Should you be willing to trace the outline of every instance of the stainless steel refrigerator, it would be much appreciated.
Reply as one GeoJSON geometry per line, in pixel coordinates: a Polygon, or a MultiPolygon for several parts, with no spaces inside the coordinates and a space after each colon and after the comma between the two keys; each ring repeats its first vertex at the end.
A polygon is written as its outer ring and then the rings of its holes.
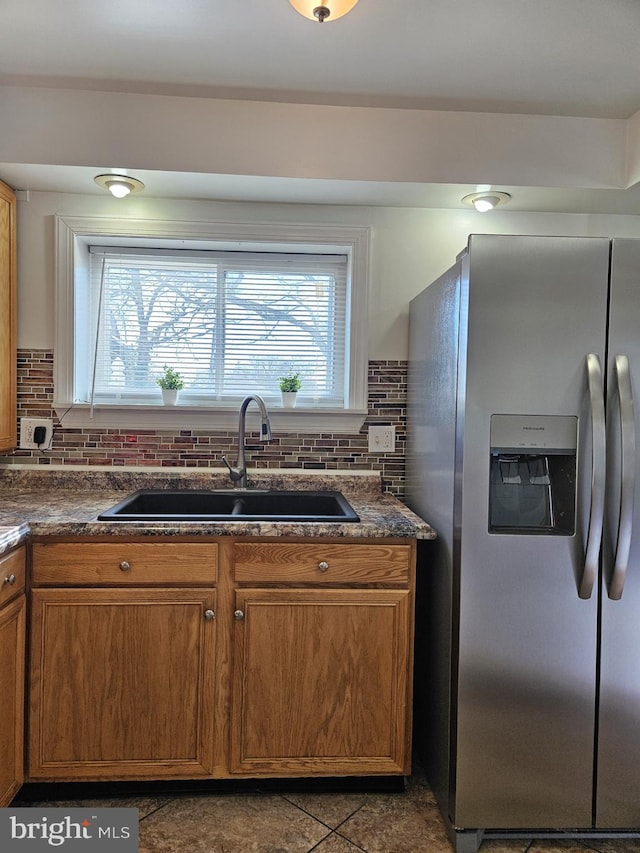
{"type": "Polygon", "coordinates": [[[415,733],[428,775],[458,851],[475,851],[483,838],[506,833],[531,837],[569,833],[587,836],[638,834],[640,830],[640,519],[633,398],[640,381],[640,239],[473,235],[455,265],[411,302],[407,458],[407,503],[435,527],[439,539],[422,547],[417,621],[415,733]]]}

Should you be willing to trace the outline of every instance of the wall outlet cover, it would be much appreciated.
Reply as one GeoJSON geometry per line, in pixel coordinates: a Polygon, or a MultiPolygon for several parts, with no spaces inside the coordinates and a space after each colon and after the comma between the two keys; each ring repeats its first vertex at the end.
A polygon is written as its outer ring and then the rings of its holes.
{"type": "Polygon", "coordinates": [[[53,436],[53,420],[45,418],[20,418],[20,430],[19,449],[47,450],[51,449],[53,436]]]}
{"type": "Polygon", "coordinates": [[[370,453],[388,453],[395,452],[395,426],[370,426],[368,433],[368,449],[370,453]]]}

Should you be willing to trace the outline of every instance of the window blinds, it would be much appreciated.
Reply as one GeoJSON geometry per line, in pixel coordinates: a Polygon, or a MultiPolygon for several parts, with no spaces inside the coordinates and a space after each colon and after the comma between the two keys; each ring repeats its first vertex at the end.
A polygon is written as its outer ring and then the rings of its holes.
{"type": "Polygon", "coordinates": [[[315,406],[344,406],[347,309],[347,257],[339,255],[129,249],[92,247],[85,322],[94,330],[95,353],[80,353],[77,376],[85,376],[83,394],[99,402],[157,403],[159,391],[155,381],[166,364],[179,372],[186,383],[180,401],[194,406],[232,402],[252,391],[274,399],[279,395],[277,378],[290,370],[301,373],[303,385],[299,396],[315,406]],[[90,370],[82,365],[87,361],[93,362],[90,370]]]}

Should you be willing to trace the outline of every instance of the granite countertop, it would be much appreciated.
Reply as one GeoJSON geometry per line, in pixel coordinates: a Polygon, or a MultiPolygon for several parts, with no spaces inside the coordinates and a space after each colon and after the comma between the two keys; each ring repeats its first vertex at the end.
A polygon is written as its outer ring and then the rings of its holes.
{"type": "Polygon", "coordinates": [[[229,489],[230,485],[226,471],[211,469],[204,471],[165,469],[160,470],[63,468],[24,466],[0,466],[0,553],[14,546],[29,533],[39,536],[180,536],[324,536],[328,537],[433,539],[436,531],[394,496],[382,493],[379,475],[374,472],[324,472],[316,474],[312,472],[256,469],[249,472],[250,487],[262,489],[327,490],[342,492],[361,519],[360,523],[242,522],[159,522],[153,523],[97,521],[97,516],[132,492],[144,488],[162,488],[229,489]]]}

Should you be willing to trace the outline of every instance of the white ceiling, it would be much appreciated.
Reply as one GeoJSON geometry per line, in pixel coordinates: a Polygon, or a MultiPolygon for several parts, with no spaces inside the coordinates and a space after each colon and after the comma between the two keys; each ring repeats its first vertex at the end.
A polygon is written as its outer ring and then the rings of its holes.
{"type": "MultiPolygon", "coordinates": [[[[283,0],[0,0],[0,84],[306,103],[627,119],[640,109],[640,0],[363,0],[343,19],[322,25],[303,19],[283,0]]],[[[274,178],[242,178],[151,172],[142,177],[153,195],[206,197],[216,177],[215,196],[239,199],[454,206],[468,187],[433,185],[389,186],[373,183],[286,181],[274,178]]],[[[521,209],[563,209],[640,212],[640,189],[625,190],[581,191],[531,190],[520,196],[521,209]]],[[[84,171],[70,167],[40,167],[0,163],[0,176],[15,186],[43,190],[93,192],[84,171]]]]}

